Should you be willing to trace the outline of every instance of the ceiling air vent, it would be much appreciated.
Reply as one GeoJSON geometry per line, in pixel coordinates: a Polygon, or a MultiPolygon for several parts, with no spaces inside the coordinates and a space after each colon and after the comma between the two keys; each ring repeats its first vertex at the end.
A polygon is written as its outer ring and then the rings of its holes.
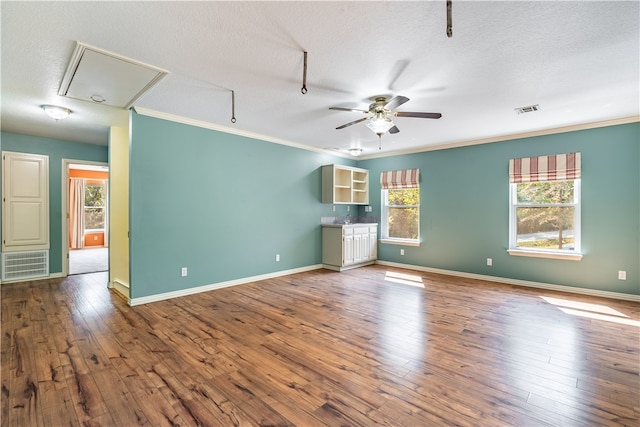
{"type": "Polygon", "coordinates": [[[62,81],[58,95],[66,97],[128,109],[145,93],[167,74],[165,70],[91,46],[78,42],[62,81]]]}
{"type": "Polygon", "coordinates": [[[534,104],[536,105],[532,105],[523,107],[516,108],[515,111],[519,114],[534,112],[540,110],[540,108],[538,104],[534,104]]]}

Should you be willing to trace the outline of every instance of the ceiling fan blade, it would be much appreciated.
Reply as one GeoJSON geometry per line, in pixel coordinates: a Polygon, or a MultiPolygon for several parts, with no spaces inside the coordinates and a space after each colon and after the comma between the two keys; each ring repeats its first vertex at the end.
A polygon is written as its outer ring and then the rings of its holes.
{"type": "Polygon", "coordinates": [[[368,119],[368,117],[364,117],[355,121],[353,121],[338,127],[336,127],[337,131],[339,129],[342,129],[355,124],[359,123],[368,119]]]}
{"type": "Polygon", "coordinates": [[[359,109],[346,108],[338,107],[332,107],[328,108],[331,110],[348,111],[353,112],[357,112],[368,113],[368,111],[359,109]]]}
{"type": "Polygon", "coordinates": [[[391,134],[395,134],[399,132],[400,132],[397,126],[392,126],[394,127],[390,128],[388,132],[391,134]]]}
{"type": "Polygon", "coordinates": [[[392,110],[405,103],[410,100],[409,99],[409,98],[402,96],[398,95],[390,100],[384,107],[386,109],[392,110]]]}
{"type": "Polygon", "coordinates": [[[439,113],[414,112],[396,112],[395,111],[394,116],[399,117],[407,117],[424,118],[437,119],[441,118],[442,115],[439,113]]]}

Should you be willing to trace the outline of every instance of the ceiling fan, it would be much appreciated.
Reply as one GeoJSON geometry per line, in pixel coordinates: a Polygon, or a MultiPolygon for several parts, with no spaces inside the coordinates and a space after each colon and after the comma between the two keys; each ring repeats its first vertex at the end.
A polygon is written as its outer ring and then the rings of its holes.
{"type": "Polygon", "coordinates": [[[335,129],[343,129],[352,125],[368,120],[367,126],[375,133],[379,136],[381,142],[381,136],[387,132],[394,134],[399,132],[398,127],[393,123],[392,118],[397,117],[408,117],[438,119],[441,117],[441,113],[413,112],[398,112],[393,110],[410,100],[409,98],[398,95],[387,101],[387,97],[383,96],[378,96],[371,98],[374,102],[370,104],[369,109],[367,110],[337,107],[330,107],[331,110],[335,110],[356,112],[360,112],[368,115],[368,116],[345,124],[335,129]]]}

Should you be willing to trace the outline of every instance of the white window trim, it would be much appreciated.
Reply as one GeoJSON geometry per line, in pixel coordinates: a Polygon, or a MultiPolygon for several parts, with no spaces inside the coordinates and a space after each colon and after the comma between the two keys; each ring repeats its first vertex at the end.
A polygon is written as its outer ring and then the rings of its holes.
{"type": "Polygon", "coordinates": [[[387,238],[381,238],[378,242],[385,244],[399,245],[406,246],[418,247],[422,244],[420,240],[410,239],[387,238]]]}
{"type": "Polygon", "coordinates": [[[581,251],[581,179],[578,178],[574,180],[574,204],[550,204],[544,206],[568,206],[573,205],[575,208],[575,221],[574,225],[575,231],[574,240],[574,250],[559,250],[537,249],[524,248],[516,246],[517,234],[516,207],[514,200],[516,201],[517,183],[510,183],[509,186],[509,247],[507,251],[509,255],[531,257],[578,261],[582,259],[583,255],[581,251]]]}
{"type": "MultiPolygon", "coordinates": [[[[90,186],[100,186],[104,188],[105,197],[106,200],[106,195],[108,190],[107,184],[109,180],[103,179],[86,179],[92,182],[85,185],[90,186]],[[100,181],[100,184],[96,183],[100,181]]],[[[94,208],[98,208],[103,210],[103,214],[105,218],[105,226],[106,224],[107,206],[107,202],[105,199],[104,206],[84,206],[83,209],[85,210],[88,208],[92,209],[94,208]]],[[[98,229],[85,229],[85,234],[104,232],[106,231],[106,225],[105,227],[98,229]]]]}
{"type": "Polygon", "coordinates": [[[398,206],[394,205],[390,206],[387,205],[389,189],[382,189],[381,226],[381,238],[379,239],[379,243],[419,247],[421,243],[420,228],[420,221],[418,221],[418,239],[408,239],[389,237],[388,232],[388,207],[409,208],[418,208],[418,219],[420,216],[420,205],[406,205],[398,206]]]}
{"type": "Polygon", "coordinates": [[[544,258],[580,261],[584,256],[580,253],[569,253],[557,251],[539,250],[524,250],[521,248],[513,249],[508,249],[507,251],[509,255],[518,256],[544,258]]]}

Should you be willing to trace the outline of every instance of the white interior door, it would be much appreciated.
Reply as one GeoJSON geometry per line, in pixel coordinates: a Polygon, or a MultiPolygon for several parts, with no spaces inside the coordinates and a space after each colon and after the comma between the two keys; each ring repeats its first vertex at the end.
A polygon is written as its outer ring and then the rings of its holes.
{"type": "Polygon", "coordinates": [[[48,169],[48,156],[22,153],[3,152],[3,214],[2,218],[3,252],[27,250],[49,249],[49,214],[48,169]]]}

